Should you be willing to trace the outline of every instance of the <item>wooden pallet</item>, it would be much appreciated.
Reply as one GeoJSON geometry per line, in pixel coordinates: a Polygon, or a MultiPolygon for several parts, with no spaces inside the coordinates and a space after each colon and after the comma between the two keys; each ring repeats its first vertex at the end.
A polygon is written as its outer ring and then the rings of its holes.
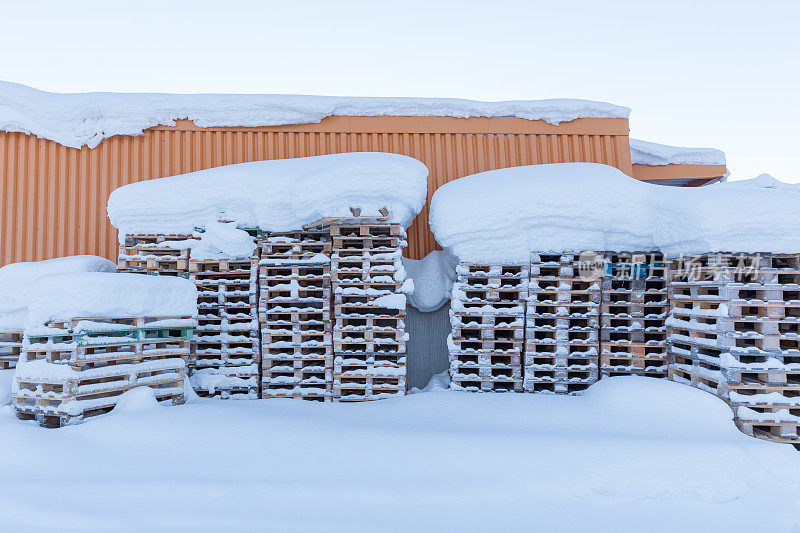
{"type": "Polygon", "coordinates": [[[283,233],[270,233],[259,238],[258,244],[260,251],[261,257],[265,264],[301,262],[312,260],[319,255],[330,256],[332,244],[329,235],[323,232],[314,232],[296,231],[283,233]]]}
{"type": "Polygon", "coordinates": [[[523,392],[523,384],[521,379],[501,377],[495,378],[473,378],[467,379],[451,378],[451,389],[458,391],[473,392],[493,392],[497,393],[514,392],[520,393],[523,392]]]}
{"type": "Polygon", "coordinates": [[[15,367],[22,351],[23,332],[19,330],[12,330],[6,329],[0,331],[0,369],[9,369],[15,367]]]}
{"type": "MultiPolygon", "coordinates": [[[[27,378],[24,372],[15,376],[17,388],[13,395],[13,401],[18,417],[25,420],[36,420],[41,426],[58,427],[78,423],[89,417],[110,411],[117,403],[122,394],[137,387],[146,386],[154,389],[157,399],[175,404],[184,403],[183,388],[186,375],[185,361],[180,358],[168,358],[129,364],[119,363],[75,371],[66,377],[55,379],[27,378]]],[[[55,367],[65,363],[48,363],[55,367]]]]}
{"type": "Polygon", "coordinates": [[[460,352],[451,350],[449,353],[449,360],[451,365],[455,363],[462,365],[482,366],[515,367],[521,367],[522,356],[518,353],[499,353],[490,351],[482,352],[460,352]]]}
{"type": "Polygon", "coordinates": [[[218,365],[213,367],[194,369],[191,374],[190,381],[195,392],[201,397],[221,399],[258,399],[258,364],[252,363],[235,366],[218,365]]]}

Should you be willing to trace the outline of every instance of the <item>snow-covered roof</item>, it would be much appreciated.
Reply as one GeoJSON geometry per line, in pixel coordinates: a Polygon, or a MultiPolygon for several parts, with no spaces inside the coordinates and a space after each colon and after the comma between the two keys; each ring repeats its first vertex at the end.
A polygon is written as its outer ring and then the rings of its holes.
{"type": "Polygon", "coordinates": [[[9,264],[0,268],[0,328],[20,329],[24,328],[27,314],[29,296],[41,277],[62,273],[87,272],[115,272],[116,264],[106,259],[96,256],[84,255],[82,256],[71,256],[36,262],[21,262],[9,264]]]}
{"type": "Polygon", "coordinates": [[[407,227],[423,207],[427,194],[427,167],[418,160],[402,155],[378,152],[354,152],[311,157],[241,163],[125,185],[112,192],[108,201],[108,214],[112,224],[120,230],[120,235],[151,232],[166,233],[191,233],[194,229],[219,220],[221,213],[240,227],[279,231],[295,230],[324,217],[337,216],[351,216],[350,207],[360,208],[362,215],[378,215],[381,208],[387,208],[393,221],[407,227]]]}
{"type": "Polygon", "coordinates": [[[159,125],[174,126],[176,119],[188,118],[201,127],[243,126],[247,127],[315,123],[329,116],[419,116],[476,117],[515,117],[532,120],[542,120],[554,124],[582,118],[628,118],[629,108],[601,102],[571,99],[487,102],[458,99],[434,98],[346,97],[294,95],[218,94],[100,93],[52,93],[13,83],[0,81],[0,131],[29,133],[70,147],[97,146],[103,139],[116,135],[140,135],[145,129],[159,125]]]}
{"type": "Polygon", "coordinates": [[[56,274],[40,278],[30,292],[26,330],[38,330],[49,321],[88,317],[92,318],[150,316],[155,317],[182,316],[193,316],[197,314],[197,294],[195,286],[190,280],[168,276],[148,276],[139,274],[90,272],[82,273],[56,274]]]}
{"type": "Polygon", "coordinates": [[[632,164],[636,164],[658,166],[674,164],[726,165],[725,152],[711,148],[693,148],[670,146],[630,138],[632,164]]]}
{"type": "Polygon", "coordinates": [[[449,182],[437,190],[431,202],[430,224],[438,242],[463,260],[527,262],[531,251],[563,252],[598,251],[638,251],[661,250],[670,255],[728,251],[759,252],[800,252],[800,194],[789,191],[721,184],[698,188],[661,187],[630,178],[614,167],[591,163],[566,163],[514,167],[475,174],[449,182]]]}

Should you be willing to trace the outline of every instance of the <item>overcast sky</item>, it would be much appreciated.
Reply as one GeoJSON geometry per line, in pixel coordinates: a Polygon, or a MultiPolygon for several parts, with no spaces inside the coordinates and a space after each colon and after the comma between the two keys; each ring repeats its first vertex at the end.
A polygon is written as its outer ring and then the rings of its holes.
{"type": "Polygon", "coordinates": [[[495,0],[361,2],[347,1],[158,1],[104,2],[2,2],[0,25],[0,78],[51,91],[306,93],[310,94],[454,97],[487,100],[530,99],[567,97],[606,101],[631,107],[631,137],[680,146],[707,146],[725,150],[733,179],[751,178],[764,171],[785,181],[800,182],[800,107],[797,103],[800,77],[800,0],[628,1],[506,2],[495,0]]]}

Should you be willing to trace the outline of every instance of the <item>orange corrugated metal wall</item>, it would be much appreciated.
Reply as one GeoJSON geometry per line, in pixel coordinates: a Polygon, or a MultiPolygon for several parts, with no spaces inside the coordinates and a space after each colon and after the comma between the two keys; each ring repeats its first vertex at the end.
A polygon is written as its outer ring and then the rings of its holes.
{"type": "MultiPolygon", "coordinates": [[[[0,133],[0,265],[18,261],[38,260],[73,254],[98,254],[115,260],[117,252],[117,234],[106,218],[105,205],[111,190],[128,183],[240,162],[356,151],[394,152],[417,158],[429,167],[428,200],[439,186],[458,177],[495,168],[539,163],[587,161],[611,164],[631,175],[626,119],[582,119],[565,128],[522,120],[525,130],[545,129],[546,133],[490,133],[512,120],[510,130],[520,130],[520,119],[485,119],[477,129],[472,119],[413,118],[413,124],[425,123],[424,132],[405,132],[409,117],[379,117],[383,124],[377,133],[354,131],[352,121],[335,120],[350,117],[332,117],[314,125],[254,128],[198,128],[184,120],[175,127],[155,127],[138,136],[118,136],[109,138],[93,149],[76,149],[20,133],[0,133]]],[[[409,231],[408,257],[420,258],[437,247],[428,226],[427,204],[409,231]]]]}

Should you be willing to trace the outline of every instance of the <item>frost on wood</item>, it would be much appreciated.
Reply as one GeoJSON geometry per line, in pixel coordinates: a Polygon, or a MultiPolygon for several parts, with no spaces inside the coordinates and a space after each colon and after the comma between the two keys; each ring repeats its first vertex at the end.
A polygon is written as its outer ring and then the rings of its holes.
{"type": "MultiPolygon", "coordinates": [[[[169,316],[140,313],[103,317],[107,307],[97,305],[88,313],[89,307],[74,308],[77,314],[66,316],[67,310],[62,307],[60,317],[35,328],[26,329],[22,352],[15,371],[13,401],[18,418],[37,421],[40,425],[58,427],[80,422],[86,417],[108,412],[121,400],[125,400],[125,393],[139,387],[149,387],[152,401],[158,400],[178,404],[184,401],[184,386],[194,318],[186,315],[169,316]]],[[[125,299],[131,286],[94,286],[107,299],[125,299]]],[[[155,312],[180,309],[161,306],[155,312]]],[[[50,278],[64,278],[78,274],[62,274],[50,278]]],[[[132,275],[97,274],[108,277],[132,275]]],[[[127,311],[135,311],[137,307],[126,307],[127,311]]],[[[153,278],[133,275],[148,280],[153,278]]]]}
{"type": "Polygon", "coordinates": [[[800,249],[800,192],[721,184],[697,188],[664,187],[638,181],[609,166],[591,163],[565,163],[515,167],[479,173],[452,181],[439,188],[431,201],[430,224],[438,242],[463,261],[501,261],[526,263],[531,252],[629,251],[636,250],[660,251],[668,256],[724,250],[763,252],[792,252],[800,249]]]}
{"type": "Polygon", "coordinates": [[[93,148],[105,139],[117,135],[141,135],[145,129],[159,125],[174,126],[175,120],[187,118],[200,127],[223,126],[244,126],[248,127],[316,123],[329,116],[443,116],[464,118],[473,117],[515,117],[532,120],[543,120],[552,124],[583,118],[627,118],[630,112],[628,108],[601,102],[569,99],[487,102],[440,98],[342,97],[330,96],[213,94],[49,93],[15,83],[0,82],[0,131],[29,133],[76,148],[86,145],[93,148]]]}
{"type": "Polygon", "coordinates": [[[671,310],[667,321],[671,360],[669,375],[672,380],[699,388],[716,395],[730,404],[740,429],[750,435],[778,442],[800,443],[800,419],[796,414],[800,408],[798,378],[800,371],[800,254],[709,254],[687,260],[682,258],[670,262],[670,286],[671,310]]]}
{"type": "Polygon", "coordinates": [[[108,202],[108,213],[112,224],[119,229],[121,244],[125,235],[154,233],[165,234],[192,234],[195,230],[219,222],[221,215],[241,228],[254,228],[274,232],[298,230],[325,217],[352,216],[351,208],[357,208],[365,215],[379,215],[381,210],[388,210],[392,221],[406,228],[422,208],[426,199],[428,169],[418,160],[405,156],[387,153],[360,152],[236,164],[125,185],[112,192],[108,202]]]}

